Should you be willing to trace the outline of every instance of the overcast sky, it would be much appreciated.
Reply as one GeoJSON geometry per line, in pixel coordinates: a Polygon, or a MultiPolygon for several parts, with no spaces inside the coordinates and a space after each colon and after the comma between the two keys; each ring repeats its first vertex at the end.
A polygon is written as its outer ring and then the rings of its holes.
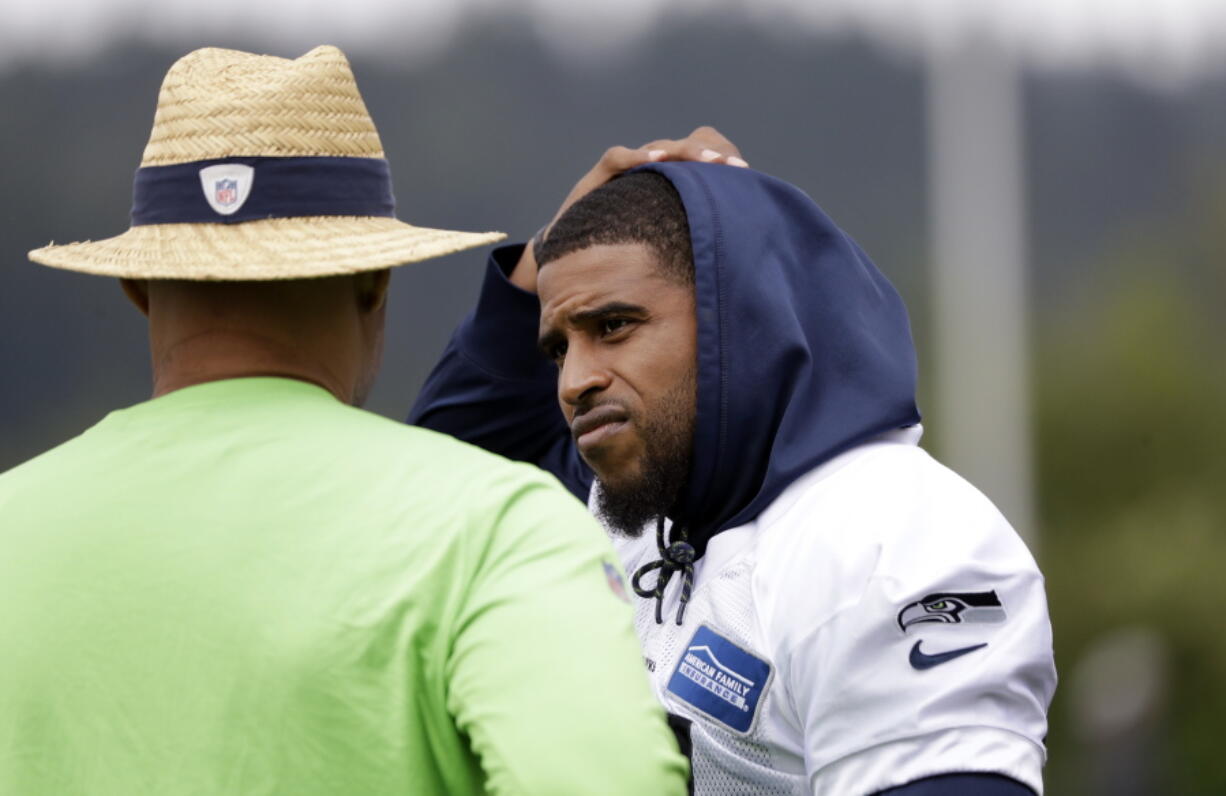
{"type": "Polygon", "coordinates": [[[1056,69],[1108,63],[1156,85],[1177,85],[1183,78],[1226,67],[1226,0],[614,0],[262,0],[21,0],[7,4],[0,27],[0,69],[19,60],[85,57],[119,38],[137,37],[175,45],[200,46],[202,39],[242,36],[282,55],[294,55],[324,41],[353,52],[377,50],[427,57],[449,43],[458,27],[474,15],[516,14],[526,16],[541,33],[542,42],[574,57],[593,57],[622,48],[638,34],[656,24],[681,24],[694,15],[722,15],[770,29],[808,28],[816,33],[864,32],[891,47],[913,54],[971,37],[988,40],[1017,52],[1031,62],[1056,69]]]}

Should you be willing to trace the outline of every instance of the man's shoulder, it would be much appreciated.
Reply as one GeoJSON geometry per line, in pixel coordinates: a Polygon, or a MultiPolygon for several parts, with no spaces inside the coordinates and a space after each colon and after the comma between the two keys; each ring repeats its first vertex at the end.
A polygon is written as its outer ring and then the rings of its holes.
{"type": "Polygon", "coordinates": [[[832,541],[882,541],[902,528],[932,520],[982,522],[1005,522],[999,511],[981,491],[916,445],[887,439],[862,444],[813,469],[788,487],[757,519],[763,529],[815,533],[832,537],[832,541]],[[853,538],[835,530],[858,529],[853,538]]]}
{"type": "Polygon", "coordinates": [[[57,478],[56,473],[72,469],[80,451],[88,445],[87,438],[91,428],[0,473],[0,498],[6,493],[20,492],[32,485],[43,483],[57,478]]]}
{"type": "Polygon", "coordinates": [[[558,489],[570,502],[575,502],[555,478],[537,467],[511,460],[446,434],[408,424],[353,407],[337,407],[338,416],[332,432],[338,434],[344,451],[361,467],[409,469],[427,481],[467,490],[473,487],[511,491],[540,486],[558,489]]]}
{"type": "Polygon", "coordinates": [[[819,467],[794,483],[759,517],[757,567],[761,576],[786,579],[788,571],[806,579],[816,577],[847,598],[871,577],[911,579],[938,575],[988,561],[1007,570],[1038,572],[1033,558],[1011,524],[982,492],[914,444],[874,442],[852,450],[819,467]]]}
{"type": "Polygon", "coordinates": [[[549,474],[534,467],[512,461],[455,438],[332,401],[266,401],[235,412],[233,404],[222,411],[182,405],[155,407],[152,401],[114,412],[79,435],[0,475],[0,495],[52,491],[61,480],[86,479],[120,470],[137,479],[152,470],[154,475],[165,476],[167,462],[186,479],[214,472],[222,465],[231,473],[250,472],[257,481],[300,482],[304,473],[319,473],[325,467],[329,480],[362,485],[362,493],[382,493],[390,502],[427,494],[440,499],[449,496],[460,506],[470,498],[482,502],[505,500],[530,488],[544,487],[574,501],[549,474]],[[146,450],[152,442],[157,451],[146,450]]]}

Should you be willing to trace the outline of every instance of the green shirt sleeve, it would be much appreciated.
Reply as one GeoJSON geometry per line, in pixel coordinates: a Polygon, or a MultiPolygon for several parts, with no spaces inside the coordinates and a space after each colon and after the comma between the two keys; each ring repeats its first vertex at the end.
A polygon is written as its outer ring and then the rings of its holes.
{"type": "Polygon", "coordinates": [[[631,608],[611,585],[606,563],[621,578],[610,543],[586,510],[557,484],[542,477],[523,486],[503,506],[474,506],[474,520],[482,510],[493,523],[487,535],[472,535],[473,578],[456,622],[448,663],[448,707],[486,772],[488,792],[495,794],[616,794],[684,794],[687,766],[651,692],[633,629],[631,608]]]}

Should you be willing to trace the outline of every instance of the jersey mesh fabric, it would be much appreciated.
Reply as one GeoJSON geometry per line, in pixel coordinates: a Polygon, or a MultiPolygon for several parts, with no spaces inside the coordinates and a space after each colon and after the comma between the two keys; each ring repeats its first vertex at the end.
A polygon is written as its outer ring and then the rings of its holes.
{"type": "MultiPolygon", "coordinates": [[[[714,627],[729,640],[748,650],[761,650],[761,640],[750,590],[751,560],[744,558],[733,563],[715,576],[703,579],[695,590],[685,617],[684,632],[678,632],[670,619],[675,613],[675,605],[665,605],[665,625],[656,625],[653,601],[639,599],[635,616],[636,630],[645,644],[645,653],[657,666],[656,693],[669,711],[693,721],[690,731],[692,746],[691,766],[695,793],[713,796],[742,796],[747,793],[769,796],[788,796],[807,793],[802,760],[794,757],[788,760],[769,744],[767,723],[759,718],[746,736],[734,733],[707,719],[664,690],[694,630],[703,625],[714,627]]],[[[780,691],[768,689],[758,707],[760,717],[773,707],[780,691]]]]}

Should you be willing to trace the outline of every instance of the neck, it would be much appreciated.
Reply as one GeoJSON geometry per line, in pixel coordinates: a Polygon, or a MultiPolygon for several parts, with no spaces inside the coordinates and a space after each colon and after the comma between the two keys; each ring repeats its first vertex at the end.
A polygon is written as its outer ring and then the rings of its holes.
{"type": "Polygon", "coordinates": [[[279,377],[295,379],[318,385],[345,403],[352,403],[354,397],[345,386],[345,382],[317,358],[311,357],[294,344],[249,332],[221,331],[208,331],[160,344],[155,340],[153,346],[153,396],[157,397],[187,387],[208,382],[247,377],[279,377]]]}

